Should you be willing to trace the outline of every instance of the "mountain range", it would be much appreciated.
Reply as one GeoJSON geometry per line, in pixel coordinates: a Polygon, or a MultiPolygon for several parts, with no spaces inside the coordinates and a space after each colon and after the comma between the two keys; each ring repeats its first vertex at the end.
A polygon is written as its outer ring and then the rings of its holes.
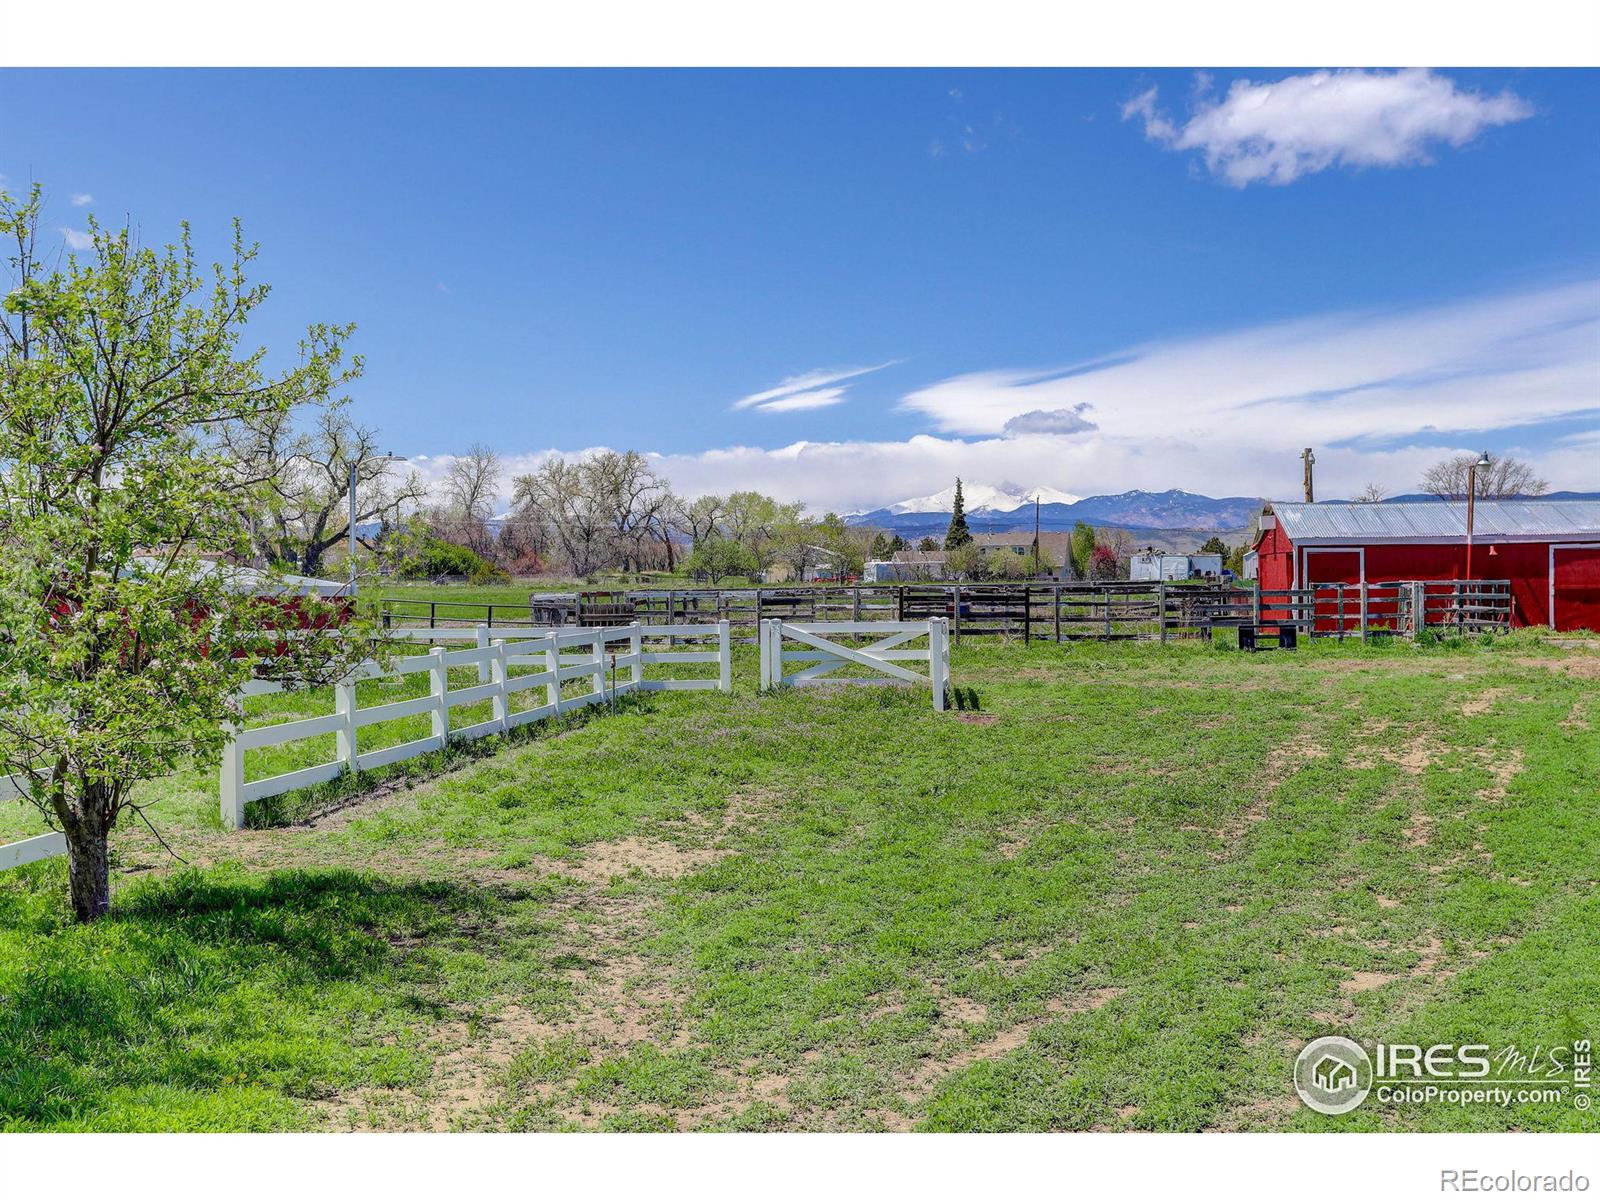
{"type": "MultiPolygon", "coordinates": [[[[1215,498],[1177,489],[1155,492],[1139,490],[1080,498],[1049,488],[1022,489],[963,483],[963,496],[970,528],[975,532],[1006,532],[1034,527],[1034,496],[1039,497],[1038,520],[1041,531],[1069,530],[1078,522],[1137,531],[1184,531],[1208,533],[1236,533],[1245,529],[1264,503],[1261,498],[1240,496],[1215,498]]],[[[884,529],[907,538],[927,536],[942,537],[948,525],[954,497],[954,487],[930,496],[910,499],[845,517],[848,524],[884,529]]],[[[1600,499],[1600,492],[1566,491],[1546,494],[1542,499],[1600,499]]],[[[1387,498],[1386,503],[1434,501],[1438,498],[1425,494],[1409,494],[1387,498]]],[[[1321,503],[1346,504],[1349,500],[1328,500],[1321,503]]]]}
{"type": "MultiPolygon", "coordinates": [[[[964,483],[963,494],[969,526],[976,532],[1001,532],[1034,526],[1034,494],[1039,497],[1038,516],[1040,529],[1053,531],[1071,529],[1077,522],[1139,530],[1192,530],[1217,532],[1241,530],[1260,509],[1262,501],[1255,497],[1214,498],[1176,489],[1160,492],[1136,491],[1079,498],[1051,489],[1031,489],[1025,492],[964,483]]],[[[848,523],[884,529],[904,537],[943,535],[953,503],[953,488],[932,496],[908,500],[845,518],[848,523]]]]}

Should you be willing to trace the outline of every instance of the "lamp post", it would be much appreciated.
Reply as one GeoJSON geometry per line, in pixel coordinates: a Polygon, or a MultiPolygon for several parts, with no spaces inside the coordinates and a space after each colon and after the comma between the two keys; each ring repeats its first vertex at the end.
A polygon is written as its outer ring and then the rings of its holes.
{"type": "Polygon", "coordinates": [[[357,580],[357,493],[359,469],[362,463],[397,462],[407,461],[406,457],[390,453],[362,460],[352,460],[349,465],[349,587],[351,595],[355,595],[357,580]]]}
{"type": "Polygon", "coordinates": [[[1476,484],[1476,473],[1479,468],[1488,469],[1492,464],[1487,451],[1483,451],[1477,461],[1469,465],[1467,483],[1466,536],[1466,579],[1470,580],[1473,576],[1472,568],[1476,484]]]}

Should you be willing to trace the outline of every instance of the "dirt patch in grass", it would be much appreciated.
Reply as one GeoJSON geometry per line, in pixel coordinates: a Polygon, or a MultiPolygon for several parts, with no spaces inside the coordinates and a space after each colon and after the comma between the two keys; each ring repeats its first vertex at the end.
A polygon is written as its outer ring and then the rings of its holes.
{"type": "Polygon", "coordinates": [[[1301,732],[1272,750],[1268,755],[1265,766],[1268,775],[1273,778],[1281,777],[1308,761],[1327,758],[1329,752],[1307,732],[1301,732]]]}
{"type": "Polygon", "coordinates": [[[626,838],[614,841],[596,843],[586,846],[582,862],[565,869],[566,873],[588,883],[603,883],[636,870],[651,877],[676,878],[704,868],[731,853],[729,849],[714,847],[683,847],[670,842],[640,838],[626,838]]]}
{"type": "Polygon", "coordinates": [[[1491,709],[1498,698],[1506,694],[1507,688],[1490,688],[1462,705],[1461,711],[1463,716],[1475,716],[1485,714],[1491,709]]]}
{"type": "Polygon", "coordinates": [[[1340,983],[1340,990],[1347,995],[1351,995],[1379,988],[1394,980],[1397,976],[1369,971],[1358,971],[1340,983]]]}
{"type": "Polygon", "coordinates": [[[1591,726],[1584,714],[1584,705],[1582,700],[1574,702],[1568,716],[1560,723],[1560,727],[1571,732],[1590,732],[1591,726]]]}
{"type": "Polygon", "coordinates": [[[1514,661],[1521,665],[1538,666],[1550,671],[1566,673],[1582,679],[1600,679],[1600,655],[1580,652],[1556,659],[1534,658],[1520,658],[1514,661]]]}
{"type": "Polygon", "coordinates": [[[1405,830],[1405,841],[1407,846],[1416,849],[1423,848],[1430,844],[1433,818],[1418,810],[1413,812],[1405,830]]]}
{"type": "Polygon", "coordinates": [[[992,725],[998,722],[999,718],[995,714],[962,712],[955,714],[957,720],[964,723],[985,726],[992,725]]]}
{"type": "Polygon", "coordinates": [[[1401,747],[1359,747],[1350,754],[1346,761],[1347,766],[1354,769],[1369,769],[1384,761],[1396,766],[1409,775],[1420,775],[1444,754],[1445,748],[1436,736],[1426,731],[1414,735],[1401,747]]]}

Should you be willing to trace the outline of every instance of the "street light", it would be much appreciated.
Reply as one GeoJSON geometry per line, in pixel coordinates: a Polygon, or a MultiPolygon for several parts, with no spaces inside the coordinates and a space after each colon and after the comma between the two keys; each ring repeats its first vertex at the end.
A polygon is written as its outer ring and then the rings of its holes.
{"type": "Polygon", "coordinates": [[[349,582],[351,596],[355,595],[357,579],[357,490],[359,469],[362,463],[397,462],[408,461],[405,456],[389,453],[362,460],[352,460],[349,466],[349,582]]]}
{"type": "Polygon", "coordinates": [[[1468,477],[1466,523],[1466,577],[1469,581],[1472,577],[1473,542],[1476,484],[1476,473],[1479,468],[1489,469],[1492,465],[1488,451],[1482,451],[1477,461],[1468,466],[1468,477]]]}

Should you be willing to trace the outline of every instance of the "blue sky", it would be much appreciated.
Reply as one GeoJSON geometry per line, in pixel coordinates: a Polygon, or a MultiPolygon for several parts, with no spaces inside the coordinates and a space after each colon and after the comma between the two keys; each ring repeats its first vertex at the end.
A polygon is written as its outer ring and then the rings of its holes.
{"type": "Polygon", "coordinates": [[[260,272],[276,289],[258,334],[279,345],[310,319],[355,320],[368,372],[354,391],[358,412],[399,452],[429,460],[484,440],[523,468],[543,454],[603,445],[647,450],[686,492],[753,486],[843,510],[940,490],[955,472],[988,484],[1047,485],[1077,494],[1174,486],[1216,494],[1290,495],[1298,484],[1298,447],[1314,443],[1328,488],[1351,492],[1371,479],[1401,492],[1443,447],[1524,452],[1558,486],[1600,488],[1600,72],[1503,70],[1327,75],[1282,71],[105,71],[0,71],[0,172],[14,193],[35,178],[48,187],[57,231],[131,214],[152,241],[189,219],[205,252],[220,251],[232,215],[263,245],[260,272]]]}

